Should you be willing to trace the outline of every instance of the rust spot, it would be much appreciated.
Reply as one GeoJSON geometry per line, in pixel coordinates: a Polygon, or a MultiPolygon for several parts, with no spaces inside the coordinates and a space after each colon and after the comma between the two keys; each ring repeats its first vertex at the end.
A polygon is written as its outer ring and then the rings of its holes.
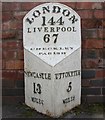
{"type": "Polygon", "coordinates": [[[53,115],[48,111],[50,110],[46,110],[46,115],[51,116],[53,115]]]}

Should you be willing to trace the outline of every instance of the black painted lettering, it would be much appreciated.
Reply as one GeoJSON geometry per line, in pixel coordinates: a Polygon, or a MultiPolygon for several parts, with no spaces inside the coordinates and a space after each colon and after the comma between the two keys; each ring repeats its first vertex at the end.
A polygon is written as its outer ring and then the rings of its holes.
{"type": "Polygon", "coordinates": [[[55,32],[55,31],[54,27],[50,27],[50,32],[55,32]]]}
{"type": "Polygon", "coordinates": [[[62,32],[65,32],[67,30],[65,29],[67,28],[63,27],[61,28],[62,32]]]}
{"type": "Polygon", "coordinates": [[[71,71],[70,73],[70,77],[74,77],[73,76],[74,71],[71,71]]]}
{"type": "Polygon", "coordinates": [[[27,32],[30,33],[31,33],[31,31],[29,27],[27,32]]]}
{"type": "MultiPolygon", "coordinates": [[[[24,73],[29,77],[37,78],[40,79],[40,78],[43,79],[51,80],[51,73],[39,73],[27,71],[28,72],[25,71],[24,73]]],[[[44,53],[39,53],[42,54],[44,53]]],[[[45,54],[46,54],[46,53],[45,52],[45,54]]]]}
{"type": "Polygon", "coordinates": [[[60,28],[61,27],[56,27],[56,32],[59,32],[60,28]]]}
{"type": "Polygon", "coordinates": [[[60,55],[60,52],[55,53],[58,55],[60,55]]]}
{"type": "Polygon", "coordinates": [[[54,17],[53,17],[47,22],[51,25],[55,25],[54,17]]]}
{"type": "Polygon", "coordinates": [[[35,26],[33,32],[36,32],[36,28],[35,26]]]}
{"type": "Polygon", "coordinates": [[[42,78],[42,73],[37,73],[37,78],[42,78]]]}
{"type": "Polygon", "coordinates": [[[44,78],[44,73],[41,73],[42,77],[43,80],[44,78]]]}
{"type": "Polygon", "coordinates": [[[36,86],[35,88],[36,84],[34,82],[33,85],[34,91],[33,91],[36,95],[37,91],[36,93],[36,86]]]}
{"type": "Polygon", "coordinates": [[[78,75],[80,75],[80,70],[78,70],[78,75]]]}
{"type": "MultiPolygon", "coordinates": [[[[57,6],[52,6],[52,9],[50,9],[50,6],[44,6],[43,8],[42,6],[42,11],[36,10],[34,11],[32,15],[34,16],[31,18],[26,18],[26,21],[30,23],[28,24],[31,24],[36,21],[33,19],[36,18],[40,16],[41,14],[45,15],[43,14],[52,13],[56,13],[54,14],[63,13],[61,14],[65,17],[68,17],[69,20],[72,21],[72,25],[73,24],[78,21],[78,17],[77,19],[75,15],[71,15],[71,12],[67,9],[61,9],[61,7],[57,6]]],[[[55,22],[60,24],[58,25],[63,25],[64,23],[63,19],[62,21],[62,16],[58,19],[59,20],[55,22]]],[[[42,20],[43,20],[42,26],[45,26],[46,24],[46,20],[45,16],[42,16],[42,20]]],[[[55,24],[53,16],[50,20],[51,25],[54,25],[55,24]]]]}
{"type": "Polygon", "coordinates": [[[75,27],[73,27],[73,32],[76,32],[75,27]]]}
{"type": "Polygon", "coordinates": [[[63,50],[62,46],[61,48],[60,46],[60,50],[63,50]]]}
{"type": "Polygon", "coordinates": [[[46,50],[46,48],[42,48],[42,50],[46,50]]]}
{"type": "Polygon", "coordinates": [[[41,14],[39,10],[37,10],[33,12],[33,16],[36,18],[40,16],[40,14],[41,14]]]}
{"type": "Polygon", "coordinates": [[[71,83],[73,82],[69,82],[69,83],[68,87],[67,92],[70,92],[72,89],[71,83]]]}
{"type": "Polygon", "coordinates": [[[51,75],[52,74],[48,73],[48,78],[47,79],[51,80],[51,75]]]}
{"type": "Polygon", "coordinates": [[[70,11],[66,9],[64,10],[63,11],[63,15],[67,17],[70,15],[70,11]]]}
{"type": "Polygon", "coordinates": [[[59,79],[61,79],[62,78],[62,74],[64,73],[59,73],[59,77],[60,75],[59,79]]]}
{"type": "Polygon", "coordinates": [[[46,23],[46,19],[45,16],[42,16],[42,26],[45,26],[46,25],[45,21],[46,23]]]}
{"type": "Polygon", "coordinates": [[[34,102],[41,105],[44,105],[44,101],[40,99],[35,97],[31,97],[32,102],[34,102]]]}
{"type": "Polygon", "coordinates": [[[44,27],[44,32],[49,32],[48,29],[48,27],[44,27]]]}
{"type": "Polygon", "coordinates": [[[48,52],[48,55],[52,55],[52,52],[48,52]]]}
{"type": "Polygon", "coordinates": [[[67,30],[69,32],[71,32],[72,28],[70,27],[68,27],[67,30]]]}
{"type": "Polygon", "coordinates": [[[61,16],[57,21],[56,23],[59,23],[59,25],[64,25],[64,22],[61,16]]]}
{"type": "Polygon", "coordinates": [[[75,96],[70,96],[72,97],[69,97],[65,99],[63,99],[63,104],[65,104],[75,101],[75,96]]]}
{"type": "Polygon", "coordinates": [[[45,7],[42,7],[43,11],[43,14],[46,14],[46,12],[49,13],[50,11],[49,6],[45,7]]]}
{"type": "Polygon", "coordinates": [[[44,42],[47,43],[50,41],[50,34],[45,34],[43,38],[44,42]]]}
{"type": "Polygon", "coordinates": [[[38,83],[39,84],[33,83],[33,92],[36,94],[41,94],[41,85],[38,83]]]}
{"type": "Polygon", "coordinates": [[[61,9],[59,6],[53,6],[53,11],[51,12],[55,13],[59,13],[61,9]]]}
{"type": "Polygon", "coordinates": [[[37,28],[39,32],[41,32],[42,28],[43,27],[39,27],[37,28]]]}
{"type": "MultiPolygon", "coordinates": [[[[55,75],[55,79],[61,79],[69,77],[75,77],[80,75],[80,70],[74,70],[76,71],[72,71],[60,73],[56,73],[55,75]]],[[[60,53],[62,54],[66,54],[66,52],[62,52],[64,53],[60,53]]]]}
{"type": "Polygon", "coordinates": [[[30,23],[28,24],[32,24],[34,22],[34,18],[31,18],[31,20],[28,18],[26,18],[26,21],[30,23]]]}
{"type": "Polygon", "coordinates": [[[55,79],[58,79],[58,74],[55,74],[55,79]]]}
{"type": "Polygon", "coordinates": [[[70,49],[73,49],[73,47],[70,47],[70,49]]]}
{"type": "Polygon", "coordinates": [[[75,15],[72,16],[68,19],[71,20],[72,20],[72,24],[73,24],[79,20],[75,17],[75,15]]]}
{"type": "Polygon", "coordinates": [[[53,50],[58,50],[57,47],[54,47],[53,50]]]}
{"type": "Polygon", "coordinates": [[[67,47],[65,47],[65,50],[69,50],[69,48],[67,47]]]}
{"type": "Polygon", "coordinates": [[[56,43],[57,42],[58,34],[53,34],[52,36],[54,39],[54,43],[56,43]]]}

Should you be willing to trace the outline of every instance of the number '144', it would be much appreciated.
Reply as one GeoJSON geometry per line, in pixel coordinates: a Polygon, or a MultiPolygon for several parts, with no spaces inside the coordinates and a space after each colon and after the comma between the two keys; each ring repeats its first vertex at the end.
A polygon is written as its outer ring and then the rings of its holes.
{"type": "Polygon", "coordinates": [[[42,26],[46,26],[47,23],[51,25],[55,25],[57,23],[59,25],[63,25],[64,23],[65,22],[61,19],[63,18],[61,17],[57,20],[55,22],[54,17],[52,17],[47,21],[45,16],[42,16],[42,20],[43,20],[42,26]]]}

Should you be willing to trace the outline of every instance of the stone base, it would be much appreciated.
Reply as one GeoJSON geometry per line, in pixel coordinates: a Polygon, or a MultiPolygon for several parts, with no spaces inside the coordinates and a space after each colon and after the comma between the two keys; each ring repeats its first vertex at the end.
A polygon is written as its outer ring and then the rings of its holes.
{"type": "Polygon", "coordinates": [[[76,106],[80,104],[81,94],[81,62],[80,64],[81,58],[81,54],[80,48],[73,53],[64,59],[53,67],[47,64],[30,52],[25,49],[25,92],[25,103],[32,108],[33,108],[38,111],[49,116],[55,117],[59,117],[60,116],[64,113],[70,110],[76,106]]]}

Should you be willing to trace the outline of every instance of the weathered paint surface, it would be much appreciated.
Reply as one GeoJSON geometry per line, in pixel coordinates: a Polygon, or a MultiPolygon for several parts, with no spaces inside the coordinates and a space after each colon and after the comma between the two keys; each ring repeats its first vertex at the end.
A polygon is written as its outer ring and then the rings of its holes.
{"type": "Polygon", "coordinates": [[[23,23],[23,27],[24,49],[24,57],[25,85],[25,103],[29,106],[42,113],[53,117],[58,117],[62,115],[64,113],[76,106],[80,104],[81,94],[81,37],[80,18],[76,12],[67,6],[57,3],[46,3],[33,8],[24,18],[23,23]]]}

